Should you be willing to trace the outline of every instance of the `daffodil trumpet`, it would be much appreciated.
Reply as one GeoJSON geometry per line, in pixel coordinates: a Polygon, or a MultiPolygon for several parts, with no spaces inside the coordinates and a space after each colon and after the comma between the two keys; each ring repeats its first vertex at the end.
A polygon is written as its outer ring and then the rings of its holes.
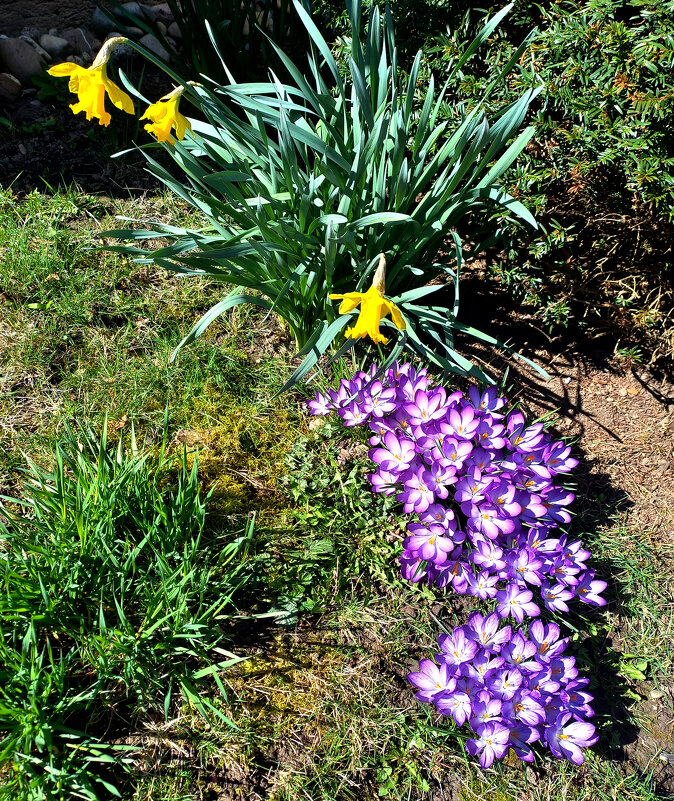
{"type": "Polygon", "coordinates": [[[70,105],[74,114],[85,112],[87,120],[98,119],[100,125],[108,126],[112,118],[105,108],[105,99],[106,93],[114,106],[130,114],[134,114],[134,105],[131,97],[107,77],[107,64],[115,47],[128,41],[125,37],[113,37],[104,43],[90,67],[86,68],[71,62],[67,62],[56,65],[48,70],[49,74],[56,77],[69,77],[69,90],[78,95],[78,102],[70,105]]]}
{"type": "Polygon", "coordinates": [[[390,313],[394,325],[400,330],[404,330],[406,326],[404,319],[395,304],[384,297],[385,287],[386,260],[384,254],[380,254],[378,266],[371,286],[365,293],[353,292],[342,294],[329,294],[330,299],[342,299],[339,309],[339,314],[346,314],[352,311],[360,305],[361,309],[355,325],[345,330],[345,337],[354,339],[368,337],[376,343],[386,344],[389,340],[380,331],[380,321],[390,313]]]}
{"type": "MultiPolygon", "coordinates": [[[[146,131],[154,135],[159,142],[174,144],[174,140],[171,134],[171,128],[175,129],[176,136],[180,141],[184,138],[186,130],[192,130],[189,120],[178,111],[179,101],[187,86],[179,86],[147,108],[141,119],[150,119],[149,123],[144,126],[146,131]]],[[[195,85],[191,81],[189,85],[195,85]]]]}

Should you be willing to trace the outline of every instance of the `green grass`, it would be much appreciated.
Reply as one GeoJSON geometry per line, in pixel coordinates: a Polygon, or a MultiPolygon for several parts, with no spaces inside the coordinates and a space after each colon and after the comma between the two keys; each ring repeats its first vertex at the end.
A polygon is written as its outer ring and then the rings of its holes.
{"type": "Polygon", "coordinates": [[[485,772],[463,755],[466,733],[417,704],[404,676],[419,659],[434,653],[439,621],[456,626],[466,615],[459,597],[400,582],[395,564],[402,523],[392,502],[368,492],[365,436],[332,423],[306,424],[298,393],[273,397],[288,375],[293,346],[276,320],[239,309],[229,314],[170,365],[168,355],[216,294],[208,283],[182,282],[95,250],[93,234],[111,226],[110,214],[143,214],[174,221],[186,213],[160,196],[121,203],[68,192],[49,196],[0,194],[0,492],[32,503],[23,510],[7,501],[2,557],[0,735],[0,799],[111,797],[102,779],[131,801],[192,801],[218,798],[225,785],[232,798],[321,801],[356,800],[545,801],[549,799],[653,801],[658,797],[650,773],[658,763],[618,763],[616,738],[627,724],[654,731],[657,721],[643,704],[651,687],[668,687],[672,671],[672,555],[600,506],[593,530],[583,521],[601,574],[613,576],[615,587],[607,611],[576,618],[575,655],[604,698],[597,719],[601,740],[580,769],[546,755],[529,768],[509,759],[485,772]],[[216,648],[248,658],[211,674],[208,666],[230,659],[216,648]],[[26,456],[35,463],[32,488],[25,485],[26,456]],[[185,626],[197,624],[199,636],[185,637],[185,626]],[[130,446],[133,421],[139,452],[130,446]],[[209,617],[212,604],[225,606],[209,617]]]}

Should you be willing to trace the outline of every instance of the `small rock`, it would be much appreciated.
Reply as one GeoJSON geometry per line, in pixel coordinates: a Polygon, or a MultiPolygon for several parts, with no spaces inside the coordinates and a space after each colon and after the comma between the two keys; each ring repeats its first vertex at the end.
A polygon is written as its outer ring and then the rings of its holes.
{"type": "Polygon", "coordinates": [[[128,15],[131,15],[141,20],[154,21],[155,17],[152,7],[144,6],[137,2],[127,2],[122,5],[121,9],[114,8],[113,12],[114,16],[121,21],[128,21],[128,15]]]}
{"type": "Polygon", "coordinates": [[[70,60],[71,62],[79,65],[80,66],[85,66],[85,64],[84,60],[81,56],[76,54],[76,55],[71,56],[70,60]]]}
{"type": "Polygon", "coordinates": [[[182,33],[178,25],[174,20],[169,26],[167,30],[168,35],[172,37],[173,39],[178,40],[182,40],[182,33]]]}
{"type": "Polygon", "coordinates": [[[52,57],[47,51],[34,40],[32,38],[22,34],[18,38],[24,41],[32,47],[45,62],[51,63],[52,57]]]}
{"type": "Polygon", "coordinates": [[[31,78],[41,72],[42,59],[34,49],[23,40],[15,38],[0,39],[0,61],[9,73],[13,74],[24,86],[30,86],[31,78]]]}
{"type": "Polygon", "coordinates": [[[48,35],[54,36],[58,36],[58,29],[54,27],[53,27],[48,30],[48,35]]]}
{"type": "Polygon", "coordinates": [[[143,36],[145,32],[141,29],[133,26],[126,29],[127,33],[129,36],[137,39],[143,36]]]}
{"type": "Polygon", "coordinates": [[[664,692],[660,690],[654,689],[652,690],[651,690],[649,694],[651,699],[652,699],[656,700],[661,698],[664,696],[664,692]]]}
{"type": "Polygon", "coordinates": [[[177,49],[177,42],[171,37],[167,35],[166,37],[166,41],[167,45],[175,50],[177,49]]]}
{"type": "Polygon", "coordinates": [[[67,39],[61,37],[48,34],[43,34],[40,38],[40,46],[46,51],[55,59],[60,59],[72,51],[72,47],[67,39]]]}
{"type": "Polygon", "coordinates": [[[25,36],[35,41],[39,40],[41,32],[37,27],[26,26],[21,31],[19,39],[25,36]]]}
{"type": "Polygon", "coordinates": [[[116,24],[100,7],[96,7],[92,19],[92,26],[95,32],[100,36],[105,37],[115,29],[116,24]]]}
{"type": "Polygon", "coordinates": [[[0,102],[11,102],[19,98],[21,94],[21,82],[15,77],[8,73],[0,73],[0,102]]]}
{"type": "MultiPolygon", "coordinates": [[[[161,21],[167,26],[174,21],[173,13],[168,3],[164,2],[152,6],[151,9],[154,15],[154,19],[161,21]]],[[[147,6],[143,7],[147,9],[147,6]]]]}
{"type": "Polygon", "coordinates": [[[164,23],[160,21],[156,21],[155,25],[157,29],[161,34],[165,36],[167,33],[167,27],[164,23]]]}
{"type": "MultiPolygon", "coordinates": [[[[136,52],[133,48],[125,44],[115,46],[112,52],[111,59],[114,65],[117,66],[121,63],[124,63],[133,58],[136,52]]],[[[106,37],[106,41],[112,38],[121,36],[120,32],[113,31],[106,37]]]]}
{"type": "Polygon", "coordinates": [[[81,53],[96,51],[101,44],[96,45],[97,40],[92,32],[81,28],[68,28],[62,32],[61,37],[69,42],[72,52],[81,53]]]}
{"type": "Polygon", "coordinates": [[[155,36],[151,34],[147,34],[140,39],[139,43],[164,61],[168,62],[170,59],[170,55],[167,51],[155,36]]]}

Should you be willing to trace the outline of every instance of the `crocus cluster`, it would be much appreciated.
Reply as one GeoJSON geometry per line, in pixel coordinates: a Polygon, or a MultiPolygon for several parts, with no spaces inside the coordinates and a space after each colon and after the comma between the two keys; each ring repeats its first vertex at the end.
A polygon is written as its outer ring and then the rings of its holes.
{"type": "Polygon", "coordinates": [[[417,689],[416,697],[419,701],[434,704],[441,714],[451,717],[458,726],[468,722],[476,737],[466,742],[467,753],[479,756],[480,764],[486,768],[512,748],[519,758],[527,762],[533,761],[532,743],[538,741],[547,746],[555,757],[568,759],[577,765],[585,760],[581,749],[596,743],[595,727],[584,719],[594,714],[590,704],[592,697],[585,689],[589,680],[579,677],[573,657],[563,655],[569,639],[560,637],[559,627],[554,623],[544,625],[539,619],[531,623],[527,636],[520,630],[513,631],[511,626],[499,627],[500,620],[495,612],[487,616],[473,612],[467,624],[439,637],[440,653],[436,655],[436,661],[421,659],[418,672],[409,673],[408,679],[417,689]]]}
{"type": "Polygon", "coordinates": [[[557,482],[578,464],[563,441],[553,441],[540,422],[528,425],[520,411],[506,411],[504,400],[493,386],[482,392],[471,386],[468,397],[431,384],[425,369],[415,370],[410,364],[394,365],[377,378],[377,366],[341,381],[338,389],[317,395],[308,405],[313,414],[337,413],[345,426],[368,425],[372,433],[370,457],[377,467],[370,477],[373,491],[395,496],[417,520],[409,524],[400,559],[402,576],[411,581],[425,580],[441,587],[452,586],[456,592],[495,602],[498,616],[522,622],[525,616],[535,617],[541,612],[533,591],[550,612],[568,611],[568,602],[574,598],[592,605],[605,605],[600,593],[607,587],[585,564],[591,553],[556,529],[571,519],[567,508],[575,496],[557,482]]]}

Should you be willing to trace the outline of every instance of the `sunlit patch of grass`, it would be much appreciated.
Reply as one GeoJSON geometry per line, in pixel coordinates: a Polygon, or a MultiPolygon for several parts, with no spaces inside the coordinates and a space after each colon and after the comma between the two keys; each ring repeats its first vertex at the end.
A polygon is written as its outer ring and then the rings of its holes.
{"type": "MultiPolygon", "coordinates": [[[[93,236],[112,222],[95,216],[104,212],[94,199],[68,191],[48,197],[34,193],[20,202],[7,190],[0,195],[0,417],[0,489],[9,489],[20,449],[34,456],[47,453],[64,420],[96,422],[106,410],[114,422],[134,420],[139,431],[158,431],[166,407],[174,429],[220,430],[223,448],[233,445],[236,435],[224,436],[234,415],[245,421],[246,448],[257,453],[258,470],[250,470],[251,456],[236,469],[247,474],[238,483],[246,487],[268,472],[266,462],[277,461],[285,441],[293,439],[296,423],[291,422],[297,403],[290,395],[272,403],[270,398],[288,376],[288,350],[280,344],[276,355],[273,343],[281,336],[265,318],[253,310],[235,310],[214,325],[207,335],[170,364],[169,357],[181,338],[223,288],[206,282],[182,280],[94,248],[102,244],[93,236]],[[259,364],[246,351],[257,339],[272,351],[259,364]],[[276,429],[273,455],[262,441],[271,439],[276,429]]],[[[115,201],[113,212],[137,214],[137,204],[115,201]]],[[[154,201],[159,219],[167,215],[167,204],[161,197],[154,201]]]]}

